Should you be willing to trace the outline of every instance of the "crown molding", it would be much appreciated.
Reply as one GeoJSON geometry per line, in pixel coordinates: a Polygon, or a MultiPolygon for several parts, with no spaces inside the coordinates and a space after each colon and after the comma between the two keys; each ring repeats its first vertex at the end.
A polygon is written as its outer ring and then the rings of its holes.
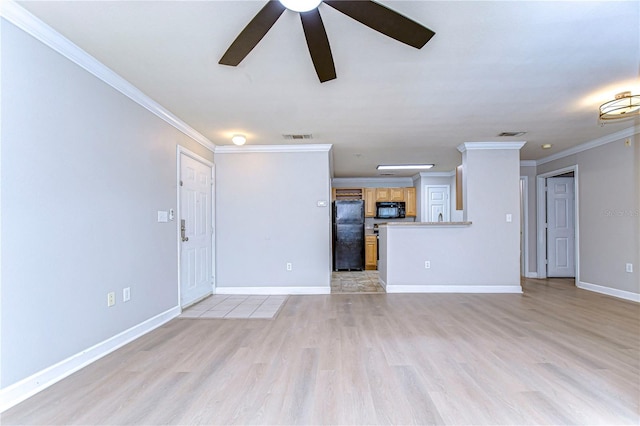
{"type": "Polygon", "coordinates": [[[521,160],[520,162],[520,166],[523,167],[536,167],[537,165],[537,161],[535,160],[521,160]]]}
{"type": "Polygon", "coordinates": [[[453,177],[455,174],[455,170],[447,172],[420,172],[419,174],[415,175],[420,178],[439,177],[453,177]]]}
{"type": "Polygon", "coordinates": [[[567,156],[575,154],[622,139],[632,136],[640,132],[640,126],[634,126],[599,138],[564,150],[543,158],[536,161],[536,165],[541,165],[567,156]]]}
{"type": "Polygon", "coordinates": [[[20,6],[12,0],[2,0],[0,11],[0,16],[25,32],[71,61],[132,100],[203,146],[213,151],[216,146],[211,141],[159,104],[130,83],[42,21],[20,6]]]}
{"type": "Polygon", "coordinates": [[[332,148],[332,144],[305,144],[301,145],[245,145],[241,146],[229,145],[222,145],[216,146],[214,152],[216,154],[233,153],[260,153],[305,152],[329,152],[332,148]]]}
{"type": "Polygon", "coordinates": [[[460,144],[457,148],[460,152],[464,152],[468,150],[520,150],[526,143],[526,141],[515,141],[511,142],[467,142],[460,144]]]}
{"type": "Polygon", "coordinates": [[[413,184],[411,177],[363,177],[359,178],[332,178],[332,187],[385,187],[385,185],[401,187],[412,186],[413,184]]]}

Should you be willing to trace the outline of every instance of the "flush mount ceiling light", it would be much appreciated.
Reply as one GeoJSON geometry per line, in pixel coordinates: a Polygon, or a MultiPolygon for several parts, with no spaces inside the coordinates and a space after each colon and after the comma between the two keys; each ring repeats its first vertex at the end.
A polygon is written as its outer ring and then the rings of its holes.
{"type": "Polygon", "coordinates": [[[544,144],[540,147],[542,147],[542,149],[548,149],[552,148],[552,144],[546,143],[548,144],[544,144]]]}
{"type": "Polygon", "coordinates": [[[435,164],[405,164],[403,165],[378,165],[376,170],[418,170],[431,169],[435,164]]]}
{"type": "Polygon", "coordinates": [[[318,7],[322,0],[280,0],[281,4],[288,9],[298,12],[305,12],[310,11],[318,7]]]}
{"type": "Polygon", "coordinates": [[[246,142],[246,138],[244,135],[240,134],[236,134],[231,138],[233,143],[236,145],[240,146],[245,144],[246,142]]]}
{"type": "Polygon", "coordinates": [[[602,104],[599,109],[599,118],[604,121],[611,120],[622,119],[640,115],[640,95],[632,95],[630,91],[629,91],[616,94],[615,99],[602,104]]]}

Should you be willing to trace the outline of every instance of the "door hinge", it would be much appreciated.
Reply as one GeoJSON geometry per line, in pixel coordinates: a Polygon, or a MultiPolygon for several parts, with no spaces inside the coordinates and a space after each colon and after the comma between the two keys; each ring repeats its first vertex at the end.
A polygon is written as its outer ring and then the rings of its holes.
{"type": "Polygon", "coordinates": [[[182,185],[183,187],[183,182],[181,179],[179,183],[181,187],[182,185]]]}
{"type": "Polygon", "coordinates": [[[546,258],[544,261],[545,265],[549,264],[548,263],[548,261],[546,258]]]}

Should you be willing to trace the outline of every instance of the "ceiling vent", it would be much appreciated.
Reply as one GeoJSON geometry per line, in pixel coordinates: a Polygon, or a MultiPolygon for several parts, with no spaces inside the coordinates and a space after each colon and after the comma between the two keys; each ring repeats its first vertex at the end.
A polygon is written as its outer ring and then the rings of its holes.
{"type": "Polygon", "coordinates": [[[498,134],[498,137],[512,137],[521,136],[527,133],[528,132],[519,131],[521,132],[503,132],[498,134]]]}
{"type": "Polygon", "coordinates": [[[395,176],[395,173],[380,173],[377,175],[382,176],[395,176]]]}
{"type": "Polygon", "coordinates": [[[283,134],[283,138],[289,140],[297,140],[312,139],[314,135],[310,134],[283,134]]]}

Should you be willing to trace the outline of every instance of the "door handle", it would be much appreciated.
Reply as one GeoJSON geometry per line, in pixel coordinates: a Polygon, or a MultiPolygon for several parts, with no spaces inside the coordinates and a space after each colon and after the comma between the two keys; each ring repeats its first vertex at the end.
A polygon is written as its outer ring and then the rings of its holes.
{"type": "Polygon", "coordinates": [[[186,242],[190,239],[184,234],[186,234],[186,230],[185,219],[181,219],[181,238],[182,242],[186,242]]]}

